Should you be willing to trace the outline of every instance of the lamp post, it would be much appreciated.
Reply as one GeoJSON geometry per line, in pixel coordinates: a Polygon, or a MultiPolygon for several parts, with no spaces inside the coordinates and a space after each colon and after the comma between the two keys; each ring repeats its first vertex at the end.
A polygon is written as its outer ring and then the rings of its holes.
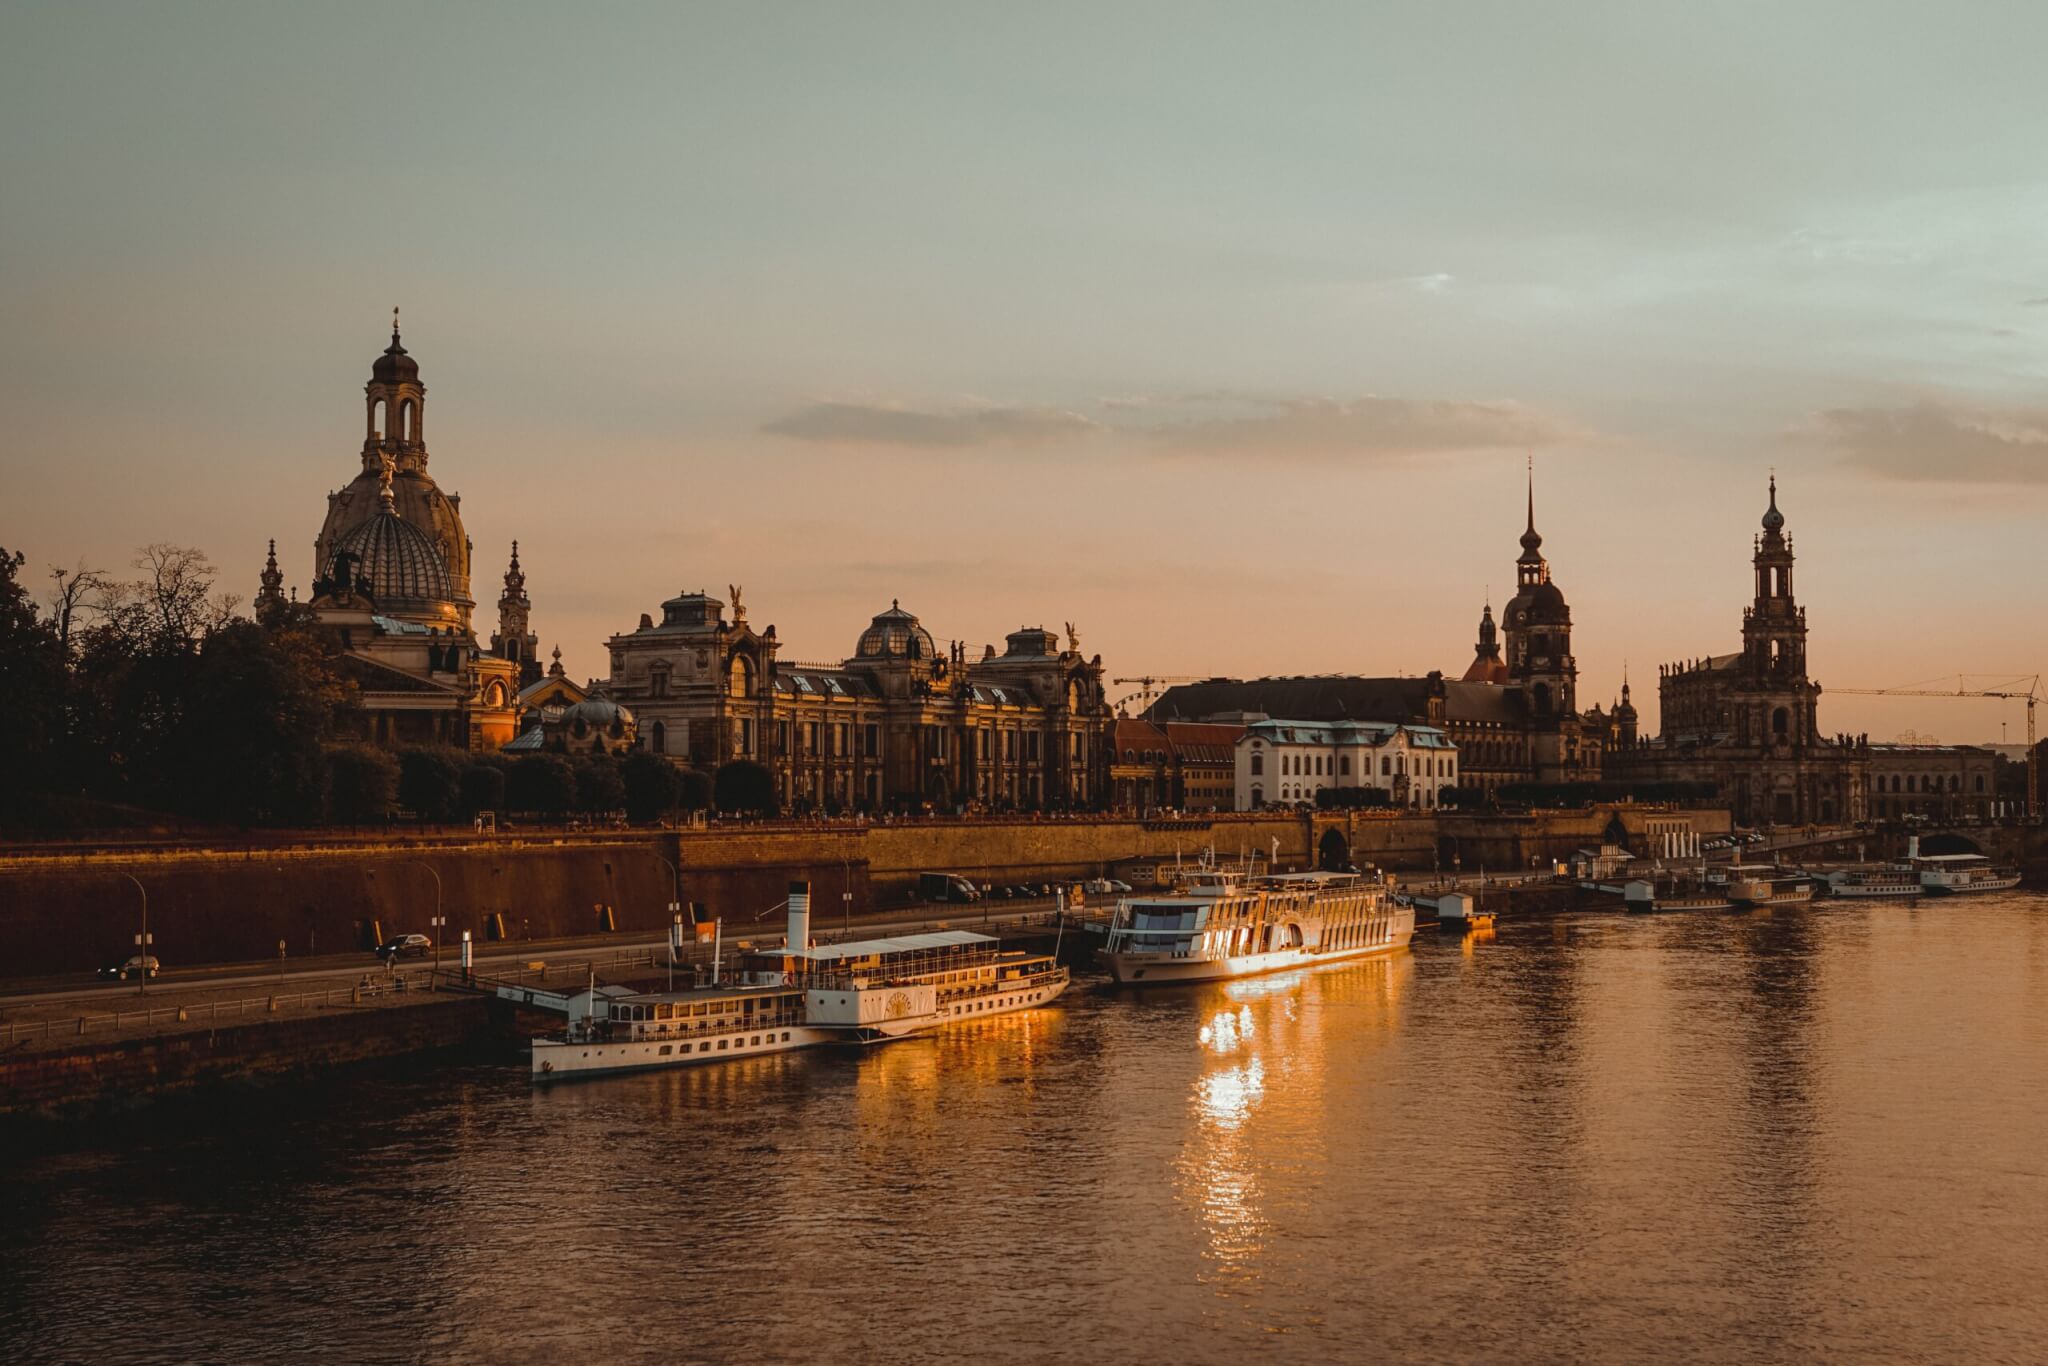
{"type": "Polygon", "coordinates": [[[148,906],[146,889],[137,878],[130,874],[120,874],[135,885],[141,898],[141,930],[134,939],[138,948],[139,968],[139,994],[146,995],[153,938],[148,929],[148,906]]]}
{"type": "Polygon", "coordinates": [[[438,973],[440,953],[440,929],[447,922],[442,912],[443,885],[437,870],[423,860],[407,860],[428,871],[435,881],[436,887],[435,913],[430,920],[435,932],[434,955],[434,972],[438,973]]]}
{"type": "Polygon", "coordinates": [[[851,941],[851,924],[850,920],[852,896],[851,891],[851,877],[850,860],[842,859],[844,879],[842,894],[842,905],[846,939],[851,941]]]}
{"type": "Polygon", "coordinates": [[[670,870],[672,875],[672,896],[668,906],[672,919],[669,955],[669,989],[673,992],[673,971],[680,944],[679,927],[681,923],[680,874],[678,866],[659,853],[649,850],[650,855],[670,870]]]}

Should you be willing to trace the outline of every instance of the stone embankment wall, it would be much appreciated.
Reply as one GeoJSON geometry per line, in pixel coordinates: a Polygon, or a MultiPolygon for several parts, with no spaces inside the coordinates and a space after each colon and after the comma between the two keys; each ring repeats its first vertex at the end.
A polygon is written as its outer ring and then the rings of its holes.
{"type": "MultiPolygon", "coordinates": [[[[289,958],[370,948],[378,934],[427,933],[438,906],[449,951],[467,929],[482,943],[603,933],[661,934],[678,868],[682,901],[700,901],[737,933],[776,919],[789,879],[810,880],[817,923],[905,901],[923,870],[944,870],[996,884],[1089,877],[1133,859],[1277,853],[1281,868],[1312,867],[1323,853],[1395,869],[1518,870],[1599,841],[1617,818],[1631,831],[1671,813],[1605,808],[1517,817],[1262,814],[1176,822],[1113,818],[931,822],[865,826],[721,826],[705,830],[308,841],[229,848],[191,846],[0,853],[0,978],[85,971],[127,957],[140,926],[143,886],[157,955],[168,966],[275,960],[280,939],[289,958]]],[[[1727,828],[1722,813],[1689,813],[1705,834],[1727,828]]]]}
{"type": "Polygon", "coordinates": [[[451,996],[400,1008],[336,1012],[122,1040],[78,1040],[75,1046],[0,1051],[0,1116],[75,1113],[113,1104],[122,1105],[211,1084],[268,1081],[351,1063],[476,1044],[494,1036],[490,999],[477,996],[451,996]]]}

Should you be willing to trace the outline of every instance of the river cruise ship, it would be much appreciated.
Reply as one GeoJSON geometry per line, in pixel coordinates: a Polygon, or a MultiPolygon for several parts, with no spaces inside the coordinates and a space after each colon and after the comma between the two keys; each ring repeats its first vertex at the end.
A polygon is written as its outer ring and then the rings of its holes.
{"type": "Polygon", "coordinates": [[[1831,870],[1825,874],[1825,884],[1831,896],[1856,899],[1914,899],[1922,894],[1921,878],[1912,868],[1894,865],[1876,868],[1850,868],[1831,870]]]}
{"type": "Polygon", "coordinates": [[[816,946],[808,940],[808,895],[792,889],[787,940],[781,948],[742,954],[732,980],[683,990],[643,993],[605,986],[567,997],[515,986],[500,986],[497,995],[531,1007],[561,1010],[569,1019],[562,1035],[534,1039],[529,1070],[536,1080],[689,1065],[826,1045],[872,1045],[922,1034],[956,1021],[1034,1008],[1054,1000],[1068,985],[1069,973],[1053,956],[1005,949],[991,936],[951,930],[816,946]]]}
{"type": "Polygon", "coordinates": [[[1942,855],[1917,855],[1909,860],[1909,865],[1917,874],[1921,890],[1930,895],[1960,895],[2008,890],[2019,885],[2022,875],[2017,868],[1999,866],[1986,856],[1979,854],[1946,854],[1942,855]]]}
{"type": "Polygon", "coordinates": [[[1244,877],[1219,869],[1202,869],[1187,875],[1168,893],[1130,896],[1119,902],[1102,954],[1119,983],[1154,984],[1219,980],[1397,951],[1408,946],[1414,931],[1414,908],[1396,903],[1382,878],[1320,872],[1244,877]]]}

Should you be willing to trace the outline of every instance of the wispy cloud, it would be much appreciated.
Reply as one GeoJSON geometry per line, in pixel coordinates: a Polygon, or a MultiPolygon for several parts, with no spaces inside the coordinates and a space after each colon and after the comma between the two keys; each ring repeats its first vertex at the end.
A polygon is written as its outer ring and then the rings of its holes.
{"type": "Polygon", "coordinates": [[[1194,453],[1260,451],[1285,454],[1391,456],[1546,444],[1562,433],[1558,423],[1515,403],[1397,398],[1372,396],[1350,399],[1314,398],[1264,401],[1249,412],[1160,424],[1150,434],[1169,449],[1194,453]]]}
{"type": "Polygon", "coordinates": [[[1818,413],[1797,431],[1840,451],[1850,465],[1887,478],[1925,482],[2048,483],[2048,411],[2033,409],[1968,409],[1934,399],[1906,406],[1837,408],[1818,413]]]}
{"type": "Polygon", "coordinates": [[[918,409],[904,406],[819,401],[764,426],[767,432],[808,442],[950,448],[1007,445],[1034,445],[1078,439],[1100,430],[1098,424],[1082,415],[1055,408],[986,406],[949,410],[918,409]]]}
{"type": "Polygon", "coordinates": [[[763,427],[767,432],[809,442],[948,448],[1048,445],[1107,437],[1161,453],[1224,456],[1243,454],[1301,457],[1396,456],[1547,444],[1567,432],[1565,424],[1516,403],[1369,396],[1352,398],[1279,398],[1222,392],[1116,396],[1097,400],[1104,421],[1052,406],[914,407],[906,404],[812,403],[763,427]]]}

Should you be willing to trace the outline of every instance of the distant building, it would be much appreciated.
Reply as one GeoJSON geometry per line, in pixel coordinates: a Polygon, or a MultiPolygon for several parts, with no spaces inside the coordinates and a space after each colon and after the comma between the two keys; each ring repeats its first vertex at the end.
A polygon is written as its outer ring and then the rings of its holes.
{"type": "Polygon", "coordinates": [[[920,621],[897,603],[874,617],[850,656],[833,664],[783,661],[774,626],[755,632],[735,587],[728,621],[725,602],[700,591],[664,601],[660,622],[644,614],[637,628],[609,639],[610,671],[602,692],[635,712],[642,747],[708,772],[736,759],[758,762],[770,771],[779,801],[798,810],[1089,809],[1105,804],[1110,719],[1103,695],[1101,657],[1085,658],[1069,625],[1065,649],[1052,631],[1030,626],[1008,634],[1003,654],[990,645],[971,663],[959,642],[942,651],[920,621]]]}
{"type": "MultiPolygon", "coordinates": [[[[445,494],[428,472],[429,457],[424,437],[425,388],[394,324],[391,344],[376,360],[365,391],[366,429],[358,473],[346,487],[329,495],[326,517],[315,543],[310,605],[318,623],[345,651],[344,670],[360,689],[359,725],[362,737],[383,744],[446,744],[478,751],[498,749],[516,734],[520,687],[540,676],[532,657],[538,641],[527,628],[529,605],[515,545],[500,607],[500,632],[482,649],[472,626],[471,544],[462,523],[459,496],[445,494]]],[[[257,598],[259,612],[286,602],[273,541],[257,598]]]]}
{"type": "MultiPolygon", "coordinates": [[[[1572,651],[1570,610],[1541,550],[1542,538],[1533,524],[1533,480],[1528,492],[1528,515],[1516,564],[1517,592],[1503,610],[1505,652],[1489,605],[1483,610],[1474,660],[1459,680],[1435,671],[1420,677],[1275,677],[1247,680],[1219,678],[1169,688],[1146,713],[1146,720],[1162,726],[1181,721],[1232,722],[1252,714],[1289,717],[1306,722],[1368,722],[1436,728],[1445,734],[1458,753],[1461,785],[1490,792],[1515,783],[1588,781],[1600,777],[1602,746],[1613,725],[1601,714],[1591,728],[1576,709],[1577,666],[1572,651]]],[[[1241,804],[1246,791],[1240,781],[1236,794],[1241,804]]]]}
{"type": "Polygon", "coordinates": [[[1111,803],[1115,810],[1141,813],[1163,808],[1191,812],[1236,810],[1236,742],[1243,730],[1242,725],[1175,722],[1158,725],[1140,719],[1120,717],[1113,723],[1109,769],[1111,803]]]}
{"type": "Polygon", "coordinates": [[[1902,819],[1910,815],[1931,820],[1987,819],[1994,814],[1996,757],[1988,748],[1954,745],[1869,744],[1868,803],[1870,817],[1878,819],[1902,819]]]}
{"type": "Polygon", "coordinates": [[[1664,665],[1660,671],[1661,735],[1656,742],[1616,748],[1608,757],[1609,776],[1712,784],[1742,824],[1829,823],[1864,819],[1871,753],[1861,741],[1821,734],[1816,709],[1821,689],[1807,672],[1807,619],[1793,592],[1793,546],[1776,502],[1773,476],[1768,507],[1753,546],[1754,599],[1743,615],[1741,651],[1664,665]]]}
{"type": "Polygon", "coordinates": [[[1427,726],[1349,721],[1328,722],[1249,717],[1234,749],[1238,810],[1252,810],[1270,804],[1314,803],[1325,788],[1380,789],[1388,793],[1390,805],[1431,811],[1441,805],[1441,792],[1458,784],[1457,749],[1441,729],[1427,726]]]}

